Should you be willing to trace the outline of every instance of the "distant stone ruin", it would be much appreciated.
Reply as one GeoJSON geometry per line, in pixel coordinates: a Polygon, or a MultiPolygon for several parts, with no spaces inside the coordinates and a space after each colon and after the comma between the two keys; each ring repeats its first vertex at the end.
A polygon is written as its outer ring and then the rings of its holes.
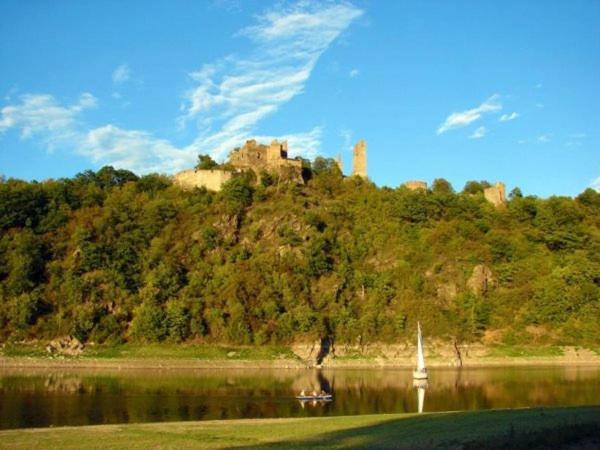
{"type": "Polygon", "coordinates": [[[335,162],[341,173],[342,172],[343,174],[343,163],[342,158],[340,154],[338,154],[335,159],[335,162]]]}
{"type": "Polygon", "coordinates": [[[423,181],[416,181],[412,180],[404,183],[403,186],[409,189],[410,190],[427,190],[427,183],[423,181]]]}
{"type": "Polygon", "coordinates": [[[223,184],[238,174],[239,173],[217,169],[209,170],[201,170],[189,169],[175,174],[173,179],[174,183],[183,189],[204,188],[215,191],[220,191],[223,184]]]}
{"type": "Polygon", "coordinates": [[[505,187],[504,183],[500,182],[496,182],[495,185],[484,189],[484,195],[487,201],[488,201],[497,207],[506,204],[505,187]]]}
{"type": "Polygon", "coordinates": [[[228,162],[236,168],[245,169],[252,169],[259,177],[261,171],[273,172],[285,177],[299,182],[303,182],[302,175],[302,161],[300,158],[288,159],[288,146],[287,141],[280,142],[273,140],[270,145],[259,144],[253,139],[248,141],[240,148],[236,148],[230,153],[228,162]]]}
{"type": "Polygon", "coordinates": [[[353,164],[352,175],[355,176],[355,175],[363,178],[367,178],[367,146],[365,141],[361,139],[355,146],[353,152],[353,164]]]}
{"type": "Polygon", "coordinates": [[[247,170],[252,170],[259,179],[263,171],[279,175],[281,179],[303,183],[302,172],[302,162],[301,158],[290,159],[287,155],[287,141],[279,142],[275,140],[268,145],[259,144],[254,140],[249,140],[240,148],[234,149],[230,154],[227,163],[236,170],[226,170],[217,168],[209,170],[190,169],[174,174],[174,183],[184,189],[192,189],[196,187],[203,187],[210,190],[219,191],[224,183],[247,170]]]}

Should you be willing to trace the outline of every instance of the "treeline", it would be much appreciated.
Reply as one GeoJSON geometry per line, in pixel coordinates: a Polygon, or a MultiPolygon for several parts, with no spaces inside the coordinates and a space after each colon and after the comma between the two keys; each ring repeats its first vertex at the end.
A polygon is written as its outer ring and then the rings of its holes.
{"type": "Polygon", "coordinates": [[[340,343],[362,344],[413,339],[415,320],[420,320],[432,336],[511,343],[527,342],[599,345],[600,333],[600,194],[590,188],[574,199],[566,197],[535,198],[513,189],[507,206],[496,208],[482,197],[486,182],[471,182],[458,194],[447,181],[438,178],[429,190],[379,187],[358,177],[343,178],[333,160],[319,158],[305,167],[307,184],[277,183],[278,178],[263,172],[259,177],[233,178],[218,194],[204,190],[182,191],[162,175],[137,176],[128,171],[105,167],[96,172],[87,171],[70,179],[51,180],[40,183],[0,178],[0,340],[45,339],[70,334],[84,341],[103,342],[142,341],[186,341],[249,344],[288,343],[330,336],[340,343]],[[476,267],[490,271],[482,289],[474,289],[470,280],[476,267]]]}

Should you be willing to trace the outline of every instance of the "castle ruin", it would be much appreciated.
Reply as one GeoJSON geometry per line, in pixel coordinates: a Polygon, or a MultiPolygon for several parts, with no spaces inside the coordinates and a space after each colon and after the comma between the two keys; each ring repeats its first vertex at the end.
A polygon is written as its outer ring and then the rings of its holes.
{"type": "Polygon", "coordinates": [[[335,159],[335,162],[337,166],[341,173],[343,173],[343,163],[341,154],[338,154],[335,159]]]}
{"type": "Polygon", "coordinates": [[[505,187],[504,183],[500,182],[496,182],[495,185],[484,189],[484,195],[487,201],[488,201],[497,207],[506,204],[505,187]]]}
{"type": "Polygon", "coordinates": [[[361,139],[355,146],[353,152],[353,162],[352,175],[355,176],[355,175],[363,178],[367,178],[367,146],[365,141],[361,139]]]}
{"type": "Polygon", "coordinates": [[[281,179],[303,183],[302,172],[302,162],[301,158],[289,159],[287,141],[279,142],[275,140],[268,145],[259,144],[254,140],[248,140],[242,147],[234,149],[230,154],[227,163],[234,167],[235,171],[219,169],[206,170],[192,169],[183,171],[174,175],[174,183],[185,189],[192,189],[196,187],[203,187],[210,190],[219,191],[225,182],[247,170],[252,170],[260,180],[261,172],[265,171],[277,174],[281,179]]]}
{"type": "Polygon", "coordinates": [[[403,186],[410,190],[427,190],[427,183],[423,181],[418,181],[413,180],[403,183],[403,186]]]}
{"type": "Polygon", "coordinates": [[[214,191],[220,191],[223,184],[231,179],[239,173],[217,169],[207,170],[190,169],[179,172],[173,176],[174,183],[183,189],[204,188],[214,191]]]}
{"type": "Polygon", "coordinates": [[[241,169],[252,169],[258,176],[263,171],[275,172],[292,178],[296,181],[302,181],[302,161],[300,158],[288,159],[288,146],[287,141],[280,142],[273,140],[270,145],[259,144],[253,139],[248,141],[240,148],[236,148],[230,153],[228,162],[235,167],[241,169]]]}

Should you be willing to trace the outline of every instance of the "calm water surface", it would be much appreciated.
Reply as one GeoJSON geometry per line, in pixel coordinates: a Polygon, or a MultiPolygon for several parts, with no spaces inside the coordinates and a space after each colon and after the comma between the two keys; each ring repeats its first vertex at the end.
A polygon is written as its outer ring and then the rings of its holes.
{"type": "MultiPolygon", "coordinates": [[[[276,417],[293,417],[410,412],[418,411],[419,389],[413,386],[411,370],[360,370],[183,370],[179,371],[143,370],[64,370],[0,369],[0,428],[39,427],[115,423],[276,417]],[[333,393],[334,401],[323,404],[301,403],[293,397],[302,389],[323,389],[333,393]]],[[[511,407],[600,404],[600,367],[506,368],[450,370],[431,370],[429,383],[421,392],[423,411],[473,410],[511,407]]]]}

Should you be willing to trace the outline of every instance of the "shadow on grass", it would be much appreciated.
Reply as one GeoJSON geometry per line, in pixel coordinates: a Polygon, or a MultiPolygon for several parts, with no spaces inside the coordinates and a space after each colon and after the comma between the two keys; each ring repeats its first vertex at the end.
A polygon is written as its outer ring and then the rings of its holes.
{"type": "Polygon", "coordinates": [[[440,449],[444,448],[463,449],[538,449],[555,448],[583,449],[600,448],[600,406],[592,407],[562,408],[548,410],[543,408],[529,409],[432,414],[398,419],[383,420],[378,424],[315,435],[310,428],[310,422],[306,423],[306,435],[313,435],[305,439],[277,442],[256,446],[233,447],[246,449],[263,448],[284,448],[288,449],[321,448],[397,448],[406,449],[427,448],[440,449]]]}

